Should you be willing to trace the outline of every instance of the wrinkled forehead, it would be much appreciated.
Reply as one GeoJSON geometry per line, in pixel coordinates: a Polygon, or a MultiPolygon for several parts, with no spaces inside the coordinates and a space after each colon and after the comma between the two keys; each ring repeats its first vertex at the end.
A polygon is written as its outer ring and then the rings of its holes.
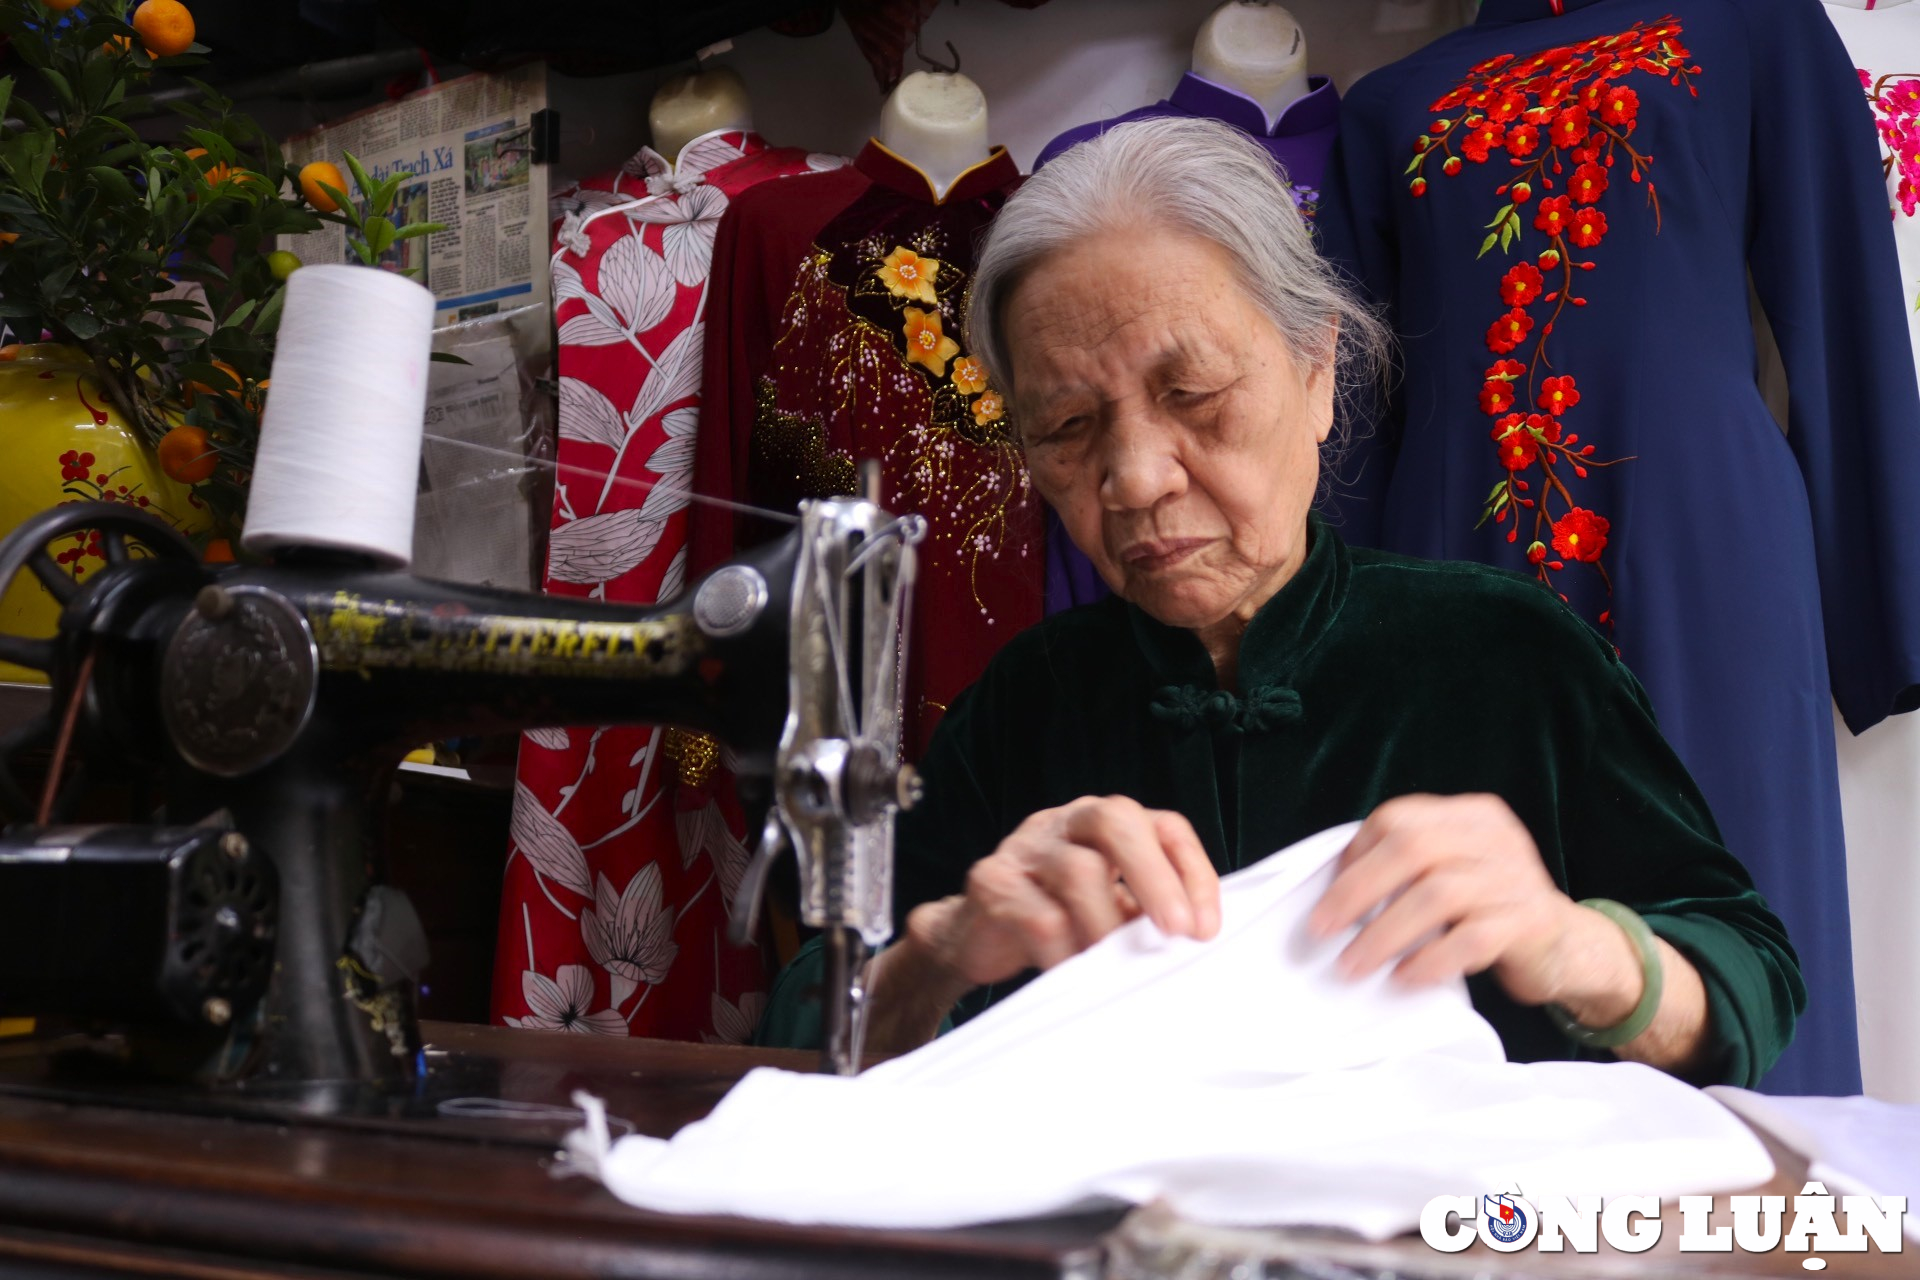
{"type": "Polygon", "coordinates": [[[1122,242],[1101,246],[1096,237],[1038,260],[1008,296],[1001,315],[1018,401],[1031,406],[1077,388],[1118,386],[1182,368],[1251,359],[1256,349],[1269,349],[1278,332],[1237,279],[1230,255],[1210,242],[1165,233],[1125,237],[1122,242]]]}

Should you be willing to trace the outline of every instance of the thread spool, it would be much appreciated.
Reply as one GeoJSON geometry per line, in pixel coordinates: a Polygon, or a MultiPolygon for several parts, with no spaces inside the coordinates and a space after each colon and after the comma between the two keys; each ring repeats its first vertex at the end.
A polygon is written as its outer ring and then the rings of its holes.
{"type": "Polygon", "coordinates": [[[261,554],[297,546],[363,553],[393,568],[410,564],[435,304],[430,291],[397,274],[365,267],[331,264],[302,267],[289,278],[242,538],[244,547],[261,554]]]}

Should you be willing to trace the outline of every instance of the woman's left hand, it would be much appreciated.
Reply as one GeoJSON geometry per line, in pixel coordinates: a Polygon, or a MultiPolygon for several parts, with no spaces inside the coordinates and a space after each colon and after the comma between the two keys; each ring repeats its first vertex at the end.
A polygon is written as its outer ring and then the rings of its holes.
{"type": "MultiPolygon", "coordinates": [[[[1529,1006],[1561,1000],[1592,976],[1582,955],[1593,935],[1581,917],[1591,916],[1616,933],[1618,927],[1579,907],[1552,881],[1531,835],[1504,801],[1492,795],[1440,796],[1413,795],[1388,801],[1371,814],[1340,858],[1337,876],[1309,918],[1309,928],[1320,937],[1332,936],[1383,907],[1346,947],[1336,965],[1350,979],[1365,976],[1398,957],[1393,974],[1409,984],[1434,983],[1491,969],[1512,999],[1529,1006]]],[[[1635,995],[1624,992],[1629,1010],[1635,995]]]]}

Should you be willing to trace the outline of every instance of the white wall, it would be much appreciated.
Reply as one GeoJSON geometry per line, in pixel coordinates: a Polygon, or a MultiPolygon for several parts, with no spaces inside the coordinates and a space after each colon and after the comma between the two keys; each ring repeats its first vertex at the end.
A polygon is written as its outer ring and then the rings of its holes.
{"type": "MultiPolygon", "coordinates": [[[[994,140],[1008,147],[1024,170],[1046,143],[1066,128],[1149,104],[1167,95],[1188,65],[1193,33],[1219,0],[1053,0],[1037,10],[1017,10],[993,0],[941,5],[923,29],[923,48],[944,63],[949,39],[958,51],[962,70],[986,91],[994,140]]],[[[846,154],[856,151],[876,126],[882,95],[845,26],[837,20],[832,30],[800,40],[763,30],[746,35],[716,61],[740,71],[752,93],[757,127],[772,142],[846,154]]],[[[1310,71],[1331,75],[1343,89],[1367,71],[1410,53],[1458,22],[1461,0],[1293,0],[1289,6],[1308,35],[1310,71]]],[[[562,115],[562,156],[555,182],[613,167],[647,139],[647,110],[653,90],[664,77],[692,69],[690,63],[643,73],[592,79],[551,78],[550,95],[562,115]]],[[[909,49],[907,70],[922,65],[909,49]]]]}

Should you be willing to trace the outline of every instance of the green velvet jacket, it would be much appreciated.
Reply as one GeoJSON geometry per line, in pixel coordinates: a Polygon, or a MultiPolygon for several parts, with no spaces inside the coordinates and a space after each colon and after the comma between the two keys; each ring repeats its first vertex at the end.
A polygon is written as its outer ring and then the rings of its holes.
{"type": "MultiPolygon", "coordinates": [[[[1031,813],[1090,794],[1122,794],[1187,816],[1223,874],[1407,793],[1492,793],[1504,798],[1530,831],[1556,883],[1573,898],[1606,897],[1628,904],[1701,971],[1711,1007],[1711,1080],[1752,1086],[1789,1042],[1806,993],[1785,931],[1720,838],[1705,801],[1658,729],[1645,694],[1607,642],[1533,581],[1477,564],[1424,561],[1348,547],[1316,518],[1304,567],[1252,620],[1241,643],[1238,696],[1218,689],[1211,661],[1196,637],[1117,599],[1059,614],[1013,639],[947,713],[922,763],[927,799],[898,823],[896,921],[915,905],[962,890],[967,870],[1031,813]]],[[[1558,1033],[1541,1010],[1516,1004],[1486,975],[1469,980],[1472,998],[1516,1062],[1591,1057],[1558,1033]]],[[[776,979],[760,1042],[804,1048],[818,1043],[820,954],[810,943],[776,979]]],[[[954,1013],[961,1022],[1020,984],[977,990],[954,1013]]]]}

